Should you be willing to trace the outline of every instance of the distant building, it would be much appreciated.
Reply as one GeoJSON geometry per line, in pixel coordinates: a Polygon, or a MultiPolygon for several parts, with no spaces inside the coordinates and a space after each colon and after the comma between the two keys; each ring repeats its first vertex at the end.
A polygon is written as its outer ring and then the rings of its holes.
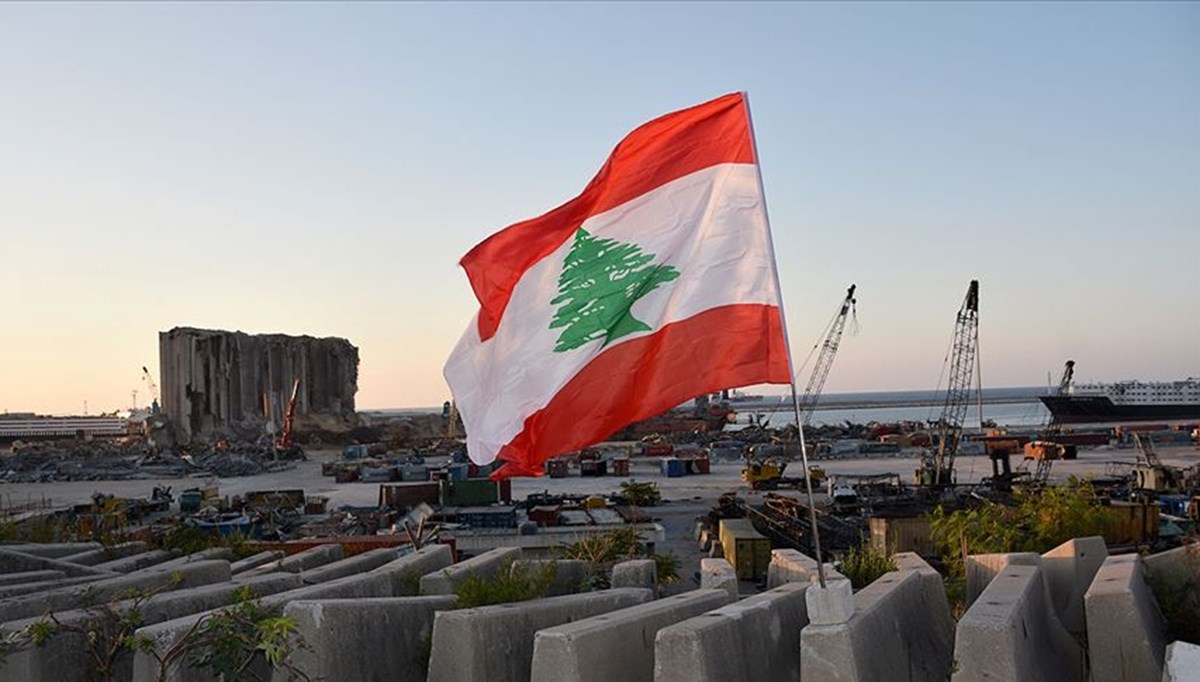
{"type": "Polygon", "coordinates": [[[247,439],[279,429],[296,378],[300,379],[296,412],[297,420],[343,422],[354,419],[359,357],[357,348],[345,339],[275,334],[255,335],[237,332],[179,327],[159,334],[162,408],[184,438],[236,435],[247,439]]]}

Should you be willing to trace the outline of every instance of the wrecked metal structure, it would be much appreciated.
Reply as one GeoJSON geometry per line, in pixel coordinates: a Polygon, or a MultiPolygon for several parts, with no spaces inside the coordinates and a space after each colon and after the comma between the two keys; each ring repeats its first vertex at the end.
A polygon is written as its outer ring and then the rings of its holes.
{"type": "Polygon", "coordinates": [[[297,421],[323,422],[323,426],[354,420],[359,358],[358,349],[346,339],[274,334],[255,335],[239,332],[178,327],[159,334],[162,408],[183,439],[230,434],[247,435],[279,430],[296,378],[300,380],[296,406],[297,421]]]}

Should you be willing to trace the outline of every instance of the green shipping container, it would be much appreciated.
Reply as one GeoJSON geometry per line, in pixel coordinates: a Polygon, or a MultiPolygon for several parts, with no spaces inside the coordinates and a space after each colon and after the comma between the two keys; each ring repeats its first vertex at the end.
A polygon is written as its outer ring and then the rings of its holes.
{"type": "Polygon", "coordinates": [[[748,519],[725,519],[720,521],[719,530],[719,537],[725,557],[735,569],[737,575],[740,580],[761,580],[765,578],[771,558],[771,544],[769,539],[759,533],[748,519]]]}
{"type": "Polygon", "coordinates": [[[440,480],[441,490],[441,506],[478,506],[496,503],[500,501],[500,490],[497,482],[486,479],[467,479],[458,481],[450,480],[440,480]]]}

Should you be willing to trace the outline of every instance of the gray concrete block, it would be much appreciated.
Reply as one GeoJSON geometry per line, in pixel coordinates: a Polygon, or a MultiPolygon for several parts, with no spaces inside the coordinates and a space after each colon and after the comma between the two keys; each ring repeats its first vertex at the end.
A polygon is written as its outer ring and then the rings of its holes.
{"type": "Polygon", "coordinates": [[[998,574],[1010,565],[1041,566],[1041,556],[1033,552],[1018,552],[1014,553],[980,554],[967,556],[964,564],[966,587],[965,606],[970,607],[978,597],[998,574]]]}
{"type": "Polygon", "coordinates": [[[90,576],[111,577],[117,574],[108,571],[98,570],[88,566],[84,566],[54,558],[49,558],[0,548],[0,573],[14,573],[41,570],[55,570],[63,572],[68,577],[90,576]]]}
{"type": "Polygon", "coordinates": [[[767,579],[767,585],[769,589],[788,583],[795,582],[807,585],[810,580],[810,576],[817,575],[817,562],[813,559],[796,550],[790,549],[773,549],[771,553],[771,560],[768,566],[767,579]]]}
{"type": "Polygon", "coordinates": [[[425,595],[454,594],[455,587],[472,575],[477,575],[482,578],[491,578],[503,567],[522,557],[522,549],[514,547],[503,547],[489,551],[467,560],[424,575],[420,579],[420,593],[425,595]]]}
{"type": "Polygon", "coordinates": [[[734,600],[740,598],[740,584],[733,566],[724,559],[701,558],[700,563],[700,589],[719,589],[727,591],[734,600]]]}
{"type": "Polygon", "coordinates": [[[810,622],[816,625],[832,625],[846,623],[854,616],[855,602],[851,583],[847,578],[827,579],[825,587],[820,586],[819,576],[814,576],[810,581],[811,590],[806,593],[806,606],[810,622]]]}
{"type": "Polygon", "coordinates": [[[444,569],[452,564],[452,551],[448,545],[437,544],[424,547],[417,551],[403,556],[372,570],[371,573],[387,576],[393,588],[389,596],[397,597],[406,596],[418,596],[420,589],[420,581],[423,576],[444,569]]]}
{"type": "MultiPolygon", "coordinates": [[[[38,646],[12,652],[5,665],[0,666],[0,682],[31,680],[52,680],[56,682],[86,682],[91,679],[93,666],[86,652],[83,632],[60,629],[38,646]]],[[[138,610],[146,626],[194,613],[222,607],[234,602],[241,585],[224,582],[188,589],[160,593],[143,602],[138,610]]],[[[300,586],[299,576],[282,573],[259,577],[246,583],[257,597],[300,586]]],[[[104,620],[103,611],[96,609],[74,609],[55,613],[55,617],[61,624],[84,625],[90,621],[100,623],[104,620]]],[[[32,624],[44,620],[43,615],[0,624],[0,635],[18,632],[32,624]]],[[[133,652],[118,657],[114,679],[125,680],[132,678],[133,652]]],[[[115,605],[117,609],[135,608],[134,600],[124,600],[115,605]]]]}
{"type": "Polygon", "coordinates": [[[1141,559],[1135,554],[1107,557],[1084,596],[1088,643],[1088,654],[1093,682],[1136,682],[1140,680],[1156,680],[1162,677],[1165,648],[1165,623],[1154,595],[1145,581],[1141,559]]]}
{"type": "Polygon", "coordinates": [[[89,603],[97,603],[123,594],[133,589],[148,590],[159,589],[174,583],[173,589],[182,589],[219,582],[228,582],[231,577],[228,562],[215,560],[198,562],[170,570],[157,566],[76,586],[62,587],[46,591],[9,598],[0,603],[0,612],[7,621],[40,615],[50,610],[57,611],[79,608],[89,603]]]}
{"type": "Polygon", "coordinates": [[[4,586],[0,586],[0,600],[5,600],[12,597],[46,591],[74,585],[78,585],[97,581],[103,579],[103,576],[86,576],[82,577],[65,578],[50,581],[4,586]]]}
{"type": "Polygon", "coordinates": [[[179,552],[175,550],[153,550],[132,555],[124,558],[120,558],[98,564],[93,567],[102,570],[111,571],[115,573],[126,573],[163,563],[179,556],[179,552]]]}
{"type": "Polygon", "coordinates": [[[798,682],[800,678],[800,632],[809,623],[804,595],[809,585],[791,582],[659,630],[655,638],[654,682],[692,682],[706,680],[725,682],[798,682]]]}
{"type": "Polygon", "coordinates": [[[1041,567],[1053,605],[1061,623],[1080,641],[1084,640],[1086,629],[1084,605],[1084,595],[1104,561],[1108,556],[1106,544],[1103,538],[1094,536],[1069,540],[1042,555],[1041,567]]]}
{"type": "Polygon", "coordinates": [[[32,571],[4,574],[0,574],[0,586],[9,586],[41,582],[51,582],[56,580],[60,580],[66,577],[62,571],[52,570],[40,570],[38,571],[32,571]]]}
{"type": "Polygon", "coordinates": [[[390,562],[399,556],[396,548],[380,548],[304,571],[300,573],[302,581],[307,584],[314,584],[354,574],[366,572],[390,562]]]}
{"type": "Polygon", "coordinates": [[[148,547],[144,541],[130,541],[90,550],[62,557],[62,561],[73,563],[82,566],[95,566],[102,563],[139,554],[147,551],[148,547]]]}
{"type": "Polygon", "coordinates": [[[635,588],[656,589],[657,583],[656,563],[649,559],[638,559],[620,562],[613,566],[611,585],[614,588],[635,588]]]}
{"type": "Polygon", "coordinates": [[[696,590],[563,625],[541,630],[535,635],[531,681],[536,682],[608,682],[614,680],[625,682],[652,682],[654,674],[654,643],[658,630],[730,603],[730,596],[725,590],[696,590]]]}
{"type": "Polygon", "coordinates": [[[428,679],[432,682],[490,682],[494,680],[530,680],[535,635],[537,631],[647,602],[653,598],[653,592],[643,589],[615,589],[561,596],[516,603],[440,612],[434,619],[433,642],[428,679]]]}
{"type": "Polygon", "coordinates": [[[102,548],[101,543],[92,541],[86,542],[36,543],[0,544],[0,549],[19,552],[29,555],[55,559],[92,550],[102,548]]]}
{"type": "MultiPolygon", "coordinates": [[[[944,591],[934,591],[931,579],[937,574],[912,554],[898,561],[901,569],[884,575],[854,595],[855,608],[852,617],[842,623],[818,624],[813,617],[812,600],[808,600],[810,624],[801,632],[801,673],[803,678],[835,682],[864,682],[870,680],[894,680],[900,682],[944,682],[952,668],[953,624],[944,591]]],[[[820,588],[814,585],[808,589],[807,597],[820,588]]]]}
{"type": "Polygon", "coordinates": [[[340,544],[332,543],[314,547],[286,557],[280,560],[276,566],[275,570],[293,573],[299,573],[344,559],[344,550],[340,544]]]}
{"type": "Polygon", "coordinates": [[[583,590],[592,568],[588,562],[579,560],[564,560],[538,559],[536,560],[518,560],[513,562],[512,570],[525,570],[529,574],[536,575],[548,565],[554,565],[554,580],[549,590],[545,596],[551,597],[577,593],[583,590]]]}
{"type": "Polygon", "coordinates": [[[283,552],[275,551],[264,551],[243,559],[235,561],[231,564],[231,571],[235,576],[278,560],[284,556],[283,552]]]}
{"type": "Polygon", "coordinates": [[[1166,582],[1172,584],[1179,584],[1184,580],[1200,571],[1200,542],[1153,554],[1144,557],[1144,567],[1146,575],[1153,580],[1166,582]]]}
{"type": "Polygon", "coordinates": [[[952,682],[993,682],[997,680],[1019,680],[1023,682],[1082,682],[1087,679],[1084,654],[1074,639],[1058,620],[1038,567],[1010,565],[995,577],[958,623],[955,644],[955,669],[952,682]]]}
{"type": "MultiPolygon", "coordinates": [[[[342,600],[292,601],[284,608],[284,615],[295,620],[298,635],[312,648],[294,652],[289,658],[295,666],[313,679],[377,682],[426,679],[426,654],[431,640],[435,613],[454,608],[454,596],[436,596],[342,600]]],[[[287,682],[284,671],[276,671],[274,678],[277,682],[287,682]]]]}
{"type": "Polygon", "coordinates": [[[1167,646],[1162,682],[1200,682],[1200,645],[1190,643],[1182,641],[1177,641],[1167,646]]]}

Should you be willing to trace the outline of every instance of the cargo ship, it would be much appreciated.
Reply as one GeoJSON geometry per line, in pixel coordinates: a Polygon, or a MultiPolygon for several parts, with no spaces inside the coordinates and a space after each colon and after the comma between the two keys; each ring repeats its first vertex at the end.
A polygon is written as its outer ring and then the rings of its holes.
{"type": "Polygon", "coordinates": [[[1112,423],[1146,421],[1200,420],[1200,379],[1190,378],[1182,381],[1158,382],[1125,381],[1113,383],[1074,384],[1065,395],[1038,396],[1051,414],[1053,423],[1064,424],[1087,423],[1112,423]]]}

